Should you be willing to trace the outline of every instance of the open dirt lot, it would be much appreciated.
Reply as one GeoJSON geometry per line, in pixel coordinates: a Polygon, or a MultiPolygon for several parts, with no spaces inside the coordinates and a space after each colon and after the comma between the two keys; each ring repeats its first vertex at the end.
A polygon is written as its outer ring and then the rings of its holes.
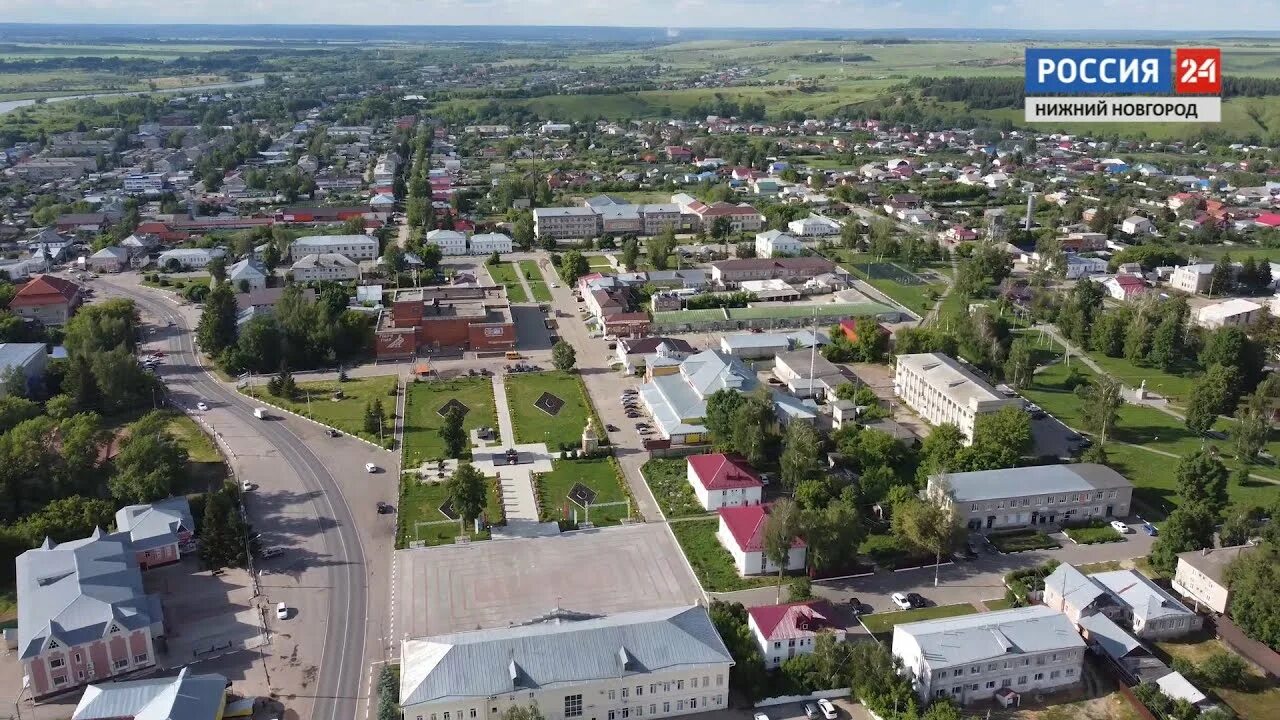
{"type": "Polygon", "coordinates": [[[577,532],[549,538],[504,540],[396,551],[396,636],[407,638],[429,636],[525,622],[559,608],[578,613],[604,614],[696,603],[703,596],[665,524],[649,524],[577,532]]]}

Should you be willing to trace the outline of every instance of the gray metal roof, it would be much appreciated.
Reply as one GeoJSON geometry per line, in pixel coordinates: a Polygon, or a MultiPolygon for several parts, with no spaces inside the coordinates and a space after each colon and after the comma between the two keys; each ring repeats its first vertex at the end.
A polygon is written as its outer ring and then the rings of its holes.
{"type": "Polygon", "coordinates": [[[182,529],[194,533],[195,527],[187,498],[182,496],[169,498],[149,504],[132,505],[121,508],[115,515],[116,524],[119,531],[129,533],[135,550],[143,550],[172,544],[178,541],[178,534],[182,529]]]}
{"type": "Polygon", "coordinates": [[[71,720],[105,720],[126,717],[136,720],[219,720],[225,695],[227,679],[220,674],[206,674],[196,675],[183,668],[178,676],[170,678],[153,678],[88,686],[74,712],[71,720]]]}
{"type": "Polygon", "coordinates": [[[1132,569],[1095,573],[1089,577],[1104,586],[1116,597],[1131,608],[1135,617],[1142,618],[1145,622],[1155,618],[1194,615],[1192,611],[1141,573],[1132,569]]]}
{"type": "Polygon", "coordinates": [[[244,258],[227,269],[227,277],[229,281],[235,282],[241,279],[260,278],[264,278],[268,275],[265,265],[253,258],[244,258]]]}
{"type": "Polygon", "coordinates": [[[0,343],[0,372],[6,372],[11,368],[17,366],[25,366],[30,359],[38,354],[46,353],[46,346],[42,343],[0,343]]]}
{"type": "Polygon", "coordinates": [[[128,630],[139,629],[163,621],[159,597],[145,593],[134,550],[127,533],[106,534],[98,528],[90,537],[57,545],[47,539],[41,547],[21,553],[16,560],[19,650],[23,659],[39,655],[50,636],[66,645],[76,645],[105,636],[110,623],[114,622],[128,630]]]}
{"type": "Polygon", "coordinates": [[[1044,606],[1031,606],[1020,608],[897,625],[894,630],[895,655],[902,635],[914,638],[930,668],[935,669],[977,662],[995,658],[1073,648],[1083,648],[1085,644],[1065,614],[1044,606]]]}
{"type": "Polygon", "coordinates": [[[370,244],[377,245],[377,240],[367,235],[322,235],[318,236],[306,236],[295,240],[291,247],[296,248],[322,248],[340,245],[361,244],[370,244]]]}
{"type": "Polygon", "coordinates": [[[1118,661],[1125,657],[1135,650],[1144,646],[1139,641],[1105,615],[1099,613],[1082,617],[1079,622],[1080,626],[1089,631],[1090,639],[1098,643],[1109,656],[1118,661]]]}
{"type": "Polygon", "coordinates": [[[402,654],[401,704],[405,706],[446,699],[486,697],[521,689],[550,688],[681,667],[733,662],[705,608],[698,605],[624,613],[601,618],[572,621],[561,620],[522,626],[453,634],[404,642],[402,654]]]}
{"type": "Polygon", "coordinates": [[[967,502],[1033,495],[1089,491],[1103,489],[1131,488],[1133,484],[1111,468],[1100,464],[1078,463],[1054,465],[1022,467],[949,474],[947,478],[951,487],[952,497],[958,502],[967,502]]]}

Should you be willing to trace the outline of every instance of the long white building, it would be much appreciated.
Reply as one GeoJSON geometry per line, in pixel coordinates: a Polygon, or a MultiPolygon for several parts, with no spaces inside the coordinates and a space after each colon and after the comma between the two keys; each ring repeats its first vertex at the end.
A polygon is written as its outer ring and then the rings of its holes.
{"type": "Polygon", "coordinates": [[[574,620],[565,615],[545,622],[404,641],[402,648],[400,699],[406,720],[498,720],[508,707],[536,705],[547,720],[628,720],[632,718],[661,718],[726,709],[729,671],[733,661],[705,608],[697,605],[664,609],[623,613],[592,619],[574,620]]]}
{"type": "Polygon", "coordinates": [[[450,230],[436,229],[426,233],[424,240],[428,244],[439,246],[443,256],[457,256],[467,254],[467,239],[465,234],[461,232],[450,230]]]}
{"type": "Polygon", "coordinates": [[[896,355],[896,369],[894,379],[895,393],[913,410],[933,425],[951,423],[959,427],[968,444],[972,442],[977,415],[996,411],[1008,405],[1021,405],[1021,400],[1006,397],[953,358],[939,353],[896,355]]]}
{"type": "Polygon", "coordinates": [[[931,496],[945,488],[949,502],[953,503],[959,520],[971,531],[1001,530],[1034,525],[1057,525],[1092,519],[1126,517],[1130,512],[1133,484],[1114,470],[1104,465],[1088,463],[1068,464],[1023,467],[967,472],[931,477],[928,482],[928,490],[931,496]]]}
{"type": "Polygon", "coordinates": [[[989,700],[998,692],[1011,690],[1018,693],[1050,691],[1075,684],[1081,679],[1086,644],[1069,618],[1057,610],[1039,605],[1027,607],[897,625],[893,632],[892,653],[902,660],[905,671],[911,675],[921,702],[947,697],[960,704],[989,700]]]}
{"type": "Polygon", "coordinates": [[[513,241],[508,235],[501,233],[478,233],[472,235],[469,240],[469,252],[473,255],[489,255],[495,251],[501,254],[510,253],[513,249],[513,241]]]}
{"type": "Polygon", "coordinates": [[[307,236],[299,238],[290,246],[290,259],[296,261],[308,255],[319,254],[339,254],[357,262],[364,260],[375,260],[378,256],[378,239],[365,235],[329,235],[327,236],[307,236]]]}

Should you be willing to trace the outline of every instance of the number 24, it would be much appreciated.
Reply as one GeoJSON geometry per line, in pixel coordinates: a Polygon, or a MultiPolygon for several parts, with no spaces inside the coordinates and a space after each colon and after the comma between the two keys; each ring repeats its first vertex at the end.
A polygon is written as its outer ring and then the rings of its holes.
{"type": "Polygon", "coordinates": [[[1180,82],[1185,83],[1195,83],[1202,79],[1210,83],[1215,82],[1216,72],[1216,62],[1212,59],[1205,59],[1202,63],[1198,63],[1194,58],[1184,58],[1180,64],[1183,71],[1180,82]]]}

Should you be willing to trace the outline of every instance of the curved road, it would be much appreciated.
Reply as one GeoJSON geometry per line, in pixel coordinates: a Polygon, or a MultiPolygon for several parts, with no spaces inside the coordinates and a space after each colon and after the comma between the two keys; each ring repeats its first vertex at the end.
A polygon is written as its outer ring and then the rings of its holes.
{"type": "Polygon", "coordinates": [[[210,399],[242,418],[245,426],[255,429],[295,471],[307,489],[316,494],[313,503],[317,517],[332,520],[322,529],[321,538],[327,556],[330,594],[323,650],[319,659],[312,710],[308,717],[317,720],[350,720],[356,717],[365,653],[365,626],[368,613],[368,589],[366,584],[364,551],[349,507],[333,476],[321,461],[285,423],[253,420],[253,405],[238,393],[226,387],[199,364],[196,356],[191,329],[173,301],[130,287],[104,281],[117,294],[132,299],[145,313],[173,323],[178,332],[170,338],[169,371],[186,371],[182,381],[199,397],[210,399]]]}

